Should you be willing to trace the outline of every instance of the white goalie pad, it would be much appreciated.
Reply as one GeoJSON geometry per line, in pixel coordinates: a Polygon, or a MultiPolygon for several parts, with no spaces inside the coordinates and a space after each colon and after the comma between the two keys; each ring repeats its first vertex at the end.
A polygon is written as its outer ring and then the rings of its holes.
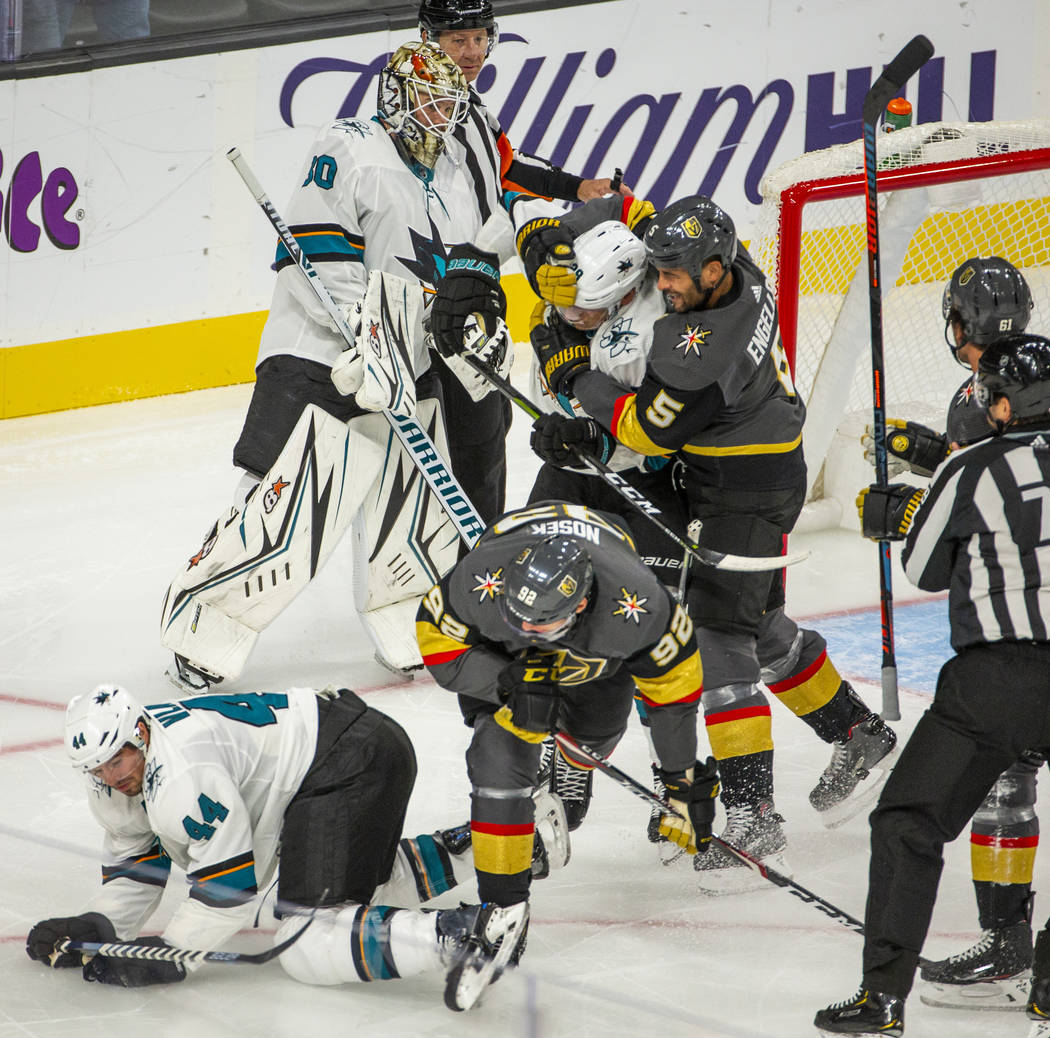
{"type": "MultiPolygon", "coordinates": [[[[388,463],[371,488],[353,524],[355,604],[383,662],[397,670],[409,670],[423,665],[415,636],[415,613],[422,595],[457,563],[460,535],[439,500],[381,417],[365,416],[354,423],[375,423],[371,428],[382,434],[389,450],[388,463]]],[[[444,425],[436,399],[426,399],[418,403],[416,416],[443,456],[448,457],[444,425]]]]}
{"type": "MultiPolygon", "coordinates": [[[[513,342],[505,322],[497,317],[497,326],[492,336],[488,335],[476,315],[471,315],[464,321],[464,354],[469,354],[493,370],[500,378],[508,379],[513,362],[513,342]]],[[[498,391],[492,382],[470,365],[462,356],[457,355],[446,359],[447,365],[464,387],[474,402],[484,399],[489,393],[498,391]]]]}
{"type": "Polygon", "coordinates": [[[360,333],[357,341],[363,360],[363,378],[355,399],[359,406],[370,411],[388,411],[397,417],[408,418],[414,413],[416,404],[412,336],[421,326],[422,292],[419,284],[389,273],[371,271],[362,307],[360,333]]]}
{"type": "Polygon", "coordinates": [[[369,418],[343,423],[314,405],[307,405],[275,464],[240,509],[231,509],[217,521],[201,546],[172,582],[165,597],[161,623],[161,641],[163,646],[225,678],[235,678],[240,674],[257,636],[315,576],[350,524],[356,512],[384,469],[387,439],[368,438],[358,426],[369,418]]]}

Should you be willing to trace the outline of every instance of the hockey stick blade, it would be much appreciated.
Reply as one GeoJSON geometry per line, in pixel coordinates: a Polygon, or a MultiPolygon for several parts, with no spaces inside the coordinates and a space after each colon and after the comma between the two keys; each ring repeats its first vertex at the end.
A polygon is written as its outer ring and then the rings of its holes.
{"type": "MultiPolygon", "coordinates": [[[[712,834],[712,840],[738,859],[744,865],[806,904],[812,904],[818,911],[856,933],[864,936],[864,926],[861,921],[801,885],[789,877],[765,865],[761,861],[712,834]]],[[[608,776],[634,795],[668,814],[678,814],[669,804],[640,782],[585,745],[573,741],[560,733],[555,733],[554,738],[568,753],[590,761],[595,768],[608,776]]],[[[926,965],[928,960],[920,958],[919,965],[926,965]]]]}
{"type": "Polygon", "coordinates": [[[56,945],[56,953],[79,952],[87,955],[139,960],[174,962],[209,962],[256,965],[266,963],[279,956],[300,938],[313,921],[316,909],[314,909],[300,928],[288,938],[262,953],[249,953],[222,951],[201,951],[137,944],[133,942],[89,942],[65,940],[56,945]]]}
{"type": "Polygon", "coordinates": [[[875,124],[888,103],[904,85],[926,62],[934,54],[934,47],[926,36],[921,34],[914,37],[889,63],[865,96],[862,111],[864,123],[875,124]]]}
{"type": "MultiPolygon", "coordinates": [[[[586,457],[577,451],[576,456],[581,463],[615,490],[695,560],[709,567],[733,572],[760,572],[780,569],[805,560],[810,554],[809,549],[777,556],[745,556],[720,552],[688,542],[668,527],[661,519],[662,512],[639,491],[625,480],[623,476],[598,461],[586,457]]],[[[475,370],[490,382],[500,393],[535,420],[541,413],[538,407],[522,394],[506,379],[500,376],[487,365],[467,351],[461,356],[475,370]]]]}

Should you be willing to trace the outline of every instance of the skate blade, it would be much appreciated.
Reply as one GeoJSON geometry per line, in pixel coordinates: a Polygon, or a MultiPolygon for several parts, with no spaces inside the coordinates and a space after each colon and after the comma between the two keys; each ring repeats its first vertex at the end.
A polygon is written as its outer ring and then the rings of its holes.
{"type": "MultiPolygon", "coordinates": [[[[768,886],[770,882],[753,869],[741,865],[720,869],[703,870],[696,873],[699,888],[702,893],[709,896],[720,896],[750,892],[768,886]]],[[[792,871],[783,852],[778,852],[759,859],[762,864],[789,878],[792,876],[792,871]]]]}
{"type": "Polygon", "coordinates": [[[862,780],[851,795],[844,800],[823,812],[819,812],[819,816],[825,828],[832,829],[838,828],[870,806],[876,801],[892,770],[900,753],[899,743],[881,760],[873,768],[866,779],[862,780]]]}
{"type": "Polygon", "coordinates": [[[498,980],[507,967],[514,954],[526,939],[529,914],[527,905],[520,918],[508,927],[494,956],[486,959],[479,956],[469,957],[452,968],[447,976],[444,997],[445,1005],[454,1012],[467,1011],[479,1004],[487,988],[498,980]]]}
{"type": "Polygon", "coordinates": [[[1026,1008],[1031,980],[1031,971],[1024,971],[1013,977],[998,981],[982,981],[970,984],[949,985],[926,982],[920,992],[920,1000],[923,1004],[939,1008],[949,1008],[985,1011],[1022,1011],[1026,1008]]]}

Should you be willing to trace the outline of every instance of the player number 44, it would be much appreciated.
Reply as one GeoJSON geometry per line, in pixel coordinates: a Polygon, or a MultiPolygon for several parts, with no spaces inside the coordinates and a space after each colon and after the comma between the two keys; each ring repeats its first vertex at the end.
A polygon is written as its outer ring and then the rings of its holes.
{"type": "Polygon", "coordinates": [[[207,823],[216,822],[220,823],[225,820],[228,814],[228,808],[219,802],[213,801],[202,793],[198,798],[198,805],[200,809],[203,821],[199,822],[188,815],[184,817],[182,824],[189,837],[194,840],[206,841],[211,838],[217,827],[207,823]]]}

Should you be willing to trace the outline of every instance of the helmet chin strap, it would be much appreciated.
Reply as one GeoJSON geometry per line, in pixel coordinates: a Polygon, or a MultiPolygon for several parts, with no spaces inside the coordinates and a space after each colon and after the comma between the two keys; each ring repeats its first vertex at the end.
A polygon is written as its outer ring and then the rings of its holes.
{"type": "Polygon", "coordinates": [[[698,278],[694,277],[692,280],[700,296],[697,304],[697,308],[706,308],[711,297],[719,288],[725,280],[729,272],[729,268],[723,262],[722,267],[722,274],[716,284],[704,290],[698,278]]]}

